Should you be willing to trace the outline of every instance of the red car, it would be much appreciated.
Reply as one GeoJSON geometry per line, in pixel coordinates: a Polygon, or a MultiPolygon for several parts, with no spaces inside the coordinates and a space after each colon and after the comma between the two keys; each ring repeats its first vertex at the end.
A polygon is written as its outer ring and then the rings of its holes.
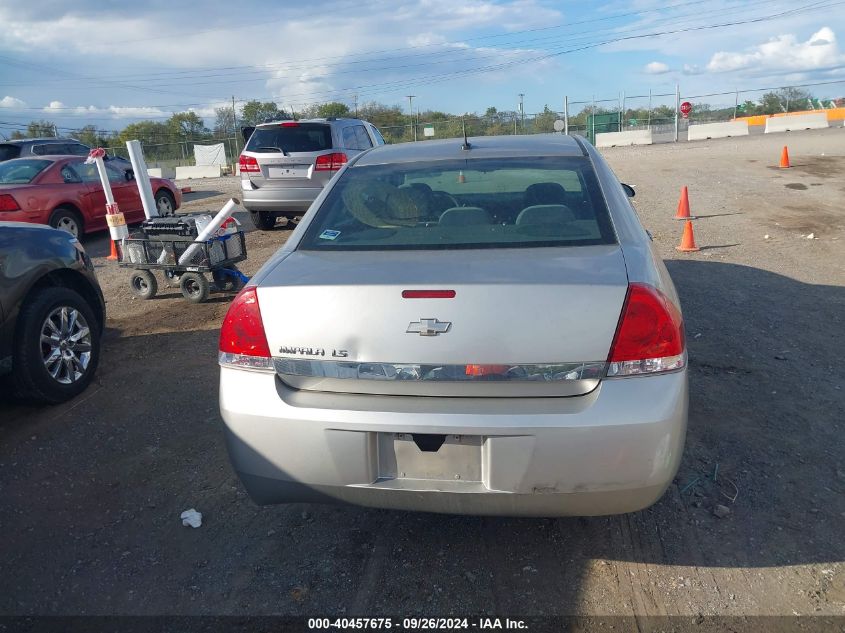
{"type": "MultiPolygon", "coordinates": [[[[95,164],[85,164],[85,158],[77,156],[43,156],[45,157],[13,159],[0,163],[0,221],[14,221],[44,224],[67,231],[75,236],[107,228],[105,213],[106,199],[95,164]]],[[[125,172],[106,163],[113,196],[128,224],[139,222],[145,218],[137,183],[125,172]]],[[[159,215],[171,215],[181,204],[181,191],[168,179],[150,178],[159,215]]]]}

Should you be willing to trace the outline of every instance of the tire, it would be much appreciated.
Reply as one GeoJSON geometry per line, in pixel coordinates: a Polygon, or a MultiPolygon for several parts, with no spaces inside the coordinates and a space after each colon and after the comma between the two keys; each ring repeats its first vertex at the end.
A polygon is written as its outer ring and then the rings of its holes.
{"type": "Polygon", "coordinates": [[[93,379],[100,357],[100,328],[92,308],[76,291],[61,287],[47,287],[35,291],[28,297],[19,314],[13,357],[13,378],[17,395],[54,404],[65,401],[82,393],[93,379]]]}
{"type": "Polygon", "coordinates": [[[156,296],[158,288],[157,280],[154,274],[148,270],[135,270],[130,277],[130,285],[132,292],[136,297],[147,300],[156,296]]]}
{"type": "Polygon", "coordinates": [[[74,210],[67,207],[58,207],[51,215],[48,222],[51,227],[66,231],[78,239],[84,231],[84,226],[81,216],[74,210]]]}
{"type": "Polygon", "coordinates": [[[251,211],[250,213],[253,223],[257,229],[270,231],[275,227],[277,217],[273,212],[255,211],[251,211]]]}
{"type": "Polygon", "coordinates": [[[207,300],[209,296],[210,288],[209,282],[202,273],[189,272],[182,275],[180,281],[180,288],[183,295],[187,300],[193,303],[201,303],[207,300]]]}
{"type": "Polygon", "coordinates": [[[171,193],[165,189],[160,189],[155,195],[154,197],[156,208],[160,216],[171,216],[175,214],[176,208],[175,200],[171,193]]]}
{"type": "Polygon", "coordinates": [[[297,227],[301,219],[303,214],[294,214],[292,215],[285,215],[279,216],[285,219],[285,225],[284,223],[281,228],[291,230],[297,227]]]}

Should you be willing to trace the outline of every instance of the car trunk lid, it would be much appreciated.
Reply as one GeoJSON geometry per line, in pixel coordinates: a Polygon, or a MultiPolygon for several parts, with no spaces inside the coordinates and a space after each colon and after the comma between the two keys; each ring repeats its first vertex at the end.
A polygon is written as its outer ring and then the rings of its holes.
{"type": "Polygon", "coordinates": [[[294,251],[263,279],[257,291],[267,338],[280,378],[290,386],[311,390],[377,394],[486,397],[571,396],[590,392],[600,381],[626,295],[628,282],[622,253],[618,244],[572,248],[478,249],[443,251],[377,251],[330,253],[294,251]],[[414,291],[453,291],[451,298],[410,298],[414,291]]]}

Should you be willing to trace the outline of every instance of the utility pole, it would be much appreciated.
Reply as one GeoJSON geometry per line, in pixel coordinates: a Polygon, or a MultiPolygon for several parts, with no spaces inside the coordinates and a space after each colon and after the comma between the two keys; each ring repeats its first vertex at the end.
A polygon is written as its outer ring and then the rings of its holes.
{"type": "Polygon", "coordinates": [[[235,103],[235,98],[233,94],[232,99],[233,121],[233,134],[235,151],[239,154],[239,143],[237,137],[237,119],[235,103]]]}
{"type": "Polygon", "coordinates": [[[521,122],[521,130],[524,134],[524,118],[525,120],[524,111],[524,93],[519,93],[518,95],[520,100],[519,103],[519,107],[521,122]]]}
{"type": "Polygon", "coordinates": [[[353,98],[354,102],[354,106],[355,118],[359,118],[358,109],[358,95],[354,94],[353,98]]]}
{"type": "Polygon", "coordinates": [[[678,142],[679,138],[679,122],[680,100],[680,93],[679,84],[676,84],[674,122],[674,142],[678,142]]]}
{"type": "Polygon", "coordinates": [[[567,135],[569,134],[569,109],[568,94],[564,98],[564,134],[567,135]]]}
{"type": "Polygon", "coordinates": [[[413,98],[417,95],[407,95],[409,102],[409,111],[411,122],[413,129],[413,139],[416,143],[417,139],[417,133],[416,126],[414,122],[413,109],[413,98]]]}

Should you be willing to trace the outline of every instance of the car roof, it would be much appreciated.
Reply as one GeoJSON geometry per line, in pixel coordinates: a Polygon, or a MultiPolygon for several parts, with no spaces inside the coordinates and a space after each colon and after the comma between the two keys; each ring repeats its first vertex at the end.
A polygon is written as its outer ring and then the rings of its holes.
{"type": "Polygon", "coordinates": [[[355,162],[355,166],[378,165],[390,163],[416,162],[455,159],[473,159],[515,157],[558,156],[587,156],[585,151],[576,137],[558,134],[539,134],[535,135],[521,135],[469,137],[470,150],[462,149],[464,138],[458,138],[417,142],[410,142],[380,146],[366,152],[355,162]]]}
{"type": "Polygon", "coordinates": [[[331,117],[327,118],[321,118],[299,119],[295,120],[289,119],[283,119],[260,123],[255,126],[257,128],[268,126],[278,126],[285,123],[366,123],[366,121],[362,119],[339,117],[331,117]]]}
{"type": "Polygon", "coordinates": [[[48,143],[52,142],[59,143],[66,143],[71,142],[83,145],[79,140],[71,138],[43,137],[38,138],[16,139],[1,142],[4,144],[12,144],[23,145],[29,143],[48,143]]]}
{"type": "Polygon", "coordinates": [[[84,159],[84,156],[73,155],[69,154],[61,155],[46,154],[44,155],[40,155],[24,156],[4,161],[4,163],[10,163],[20,161],[25,161],[42,160],[50,162],[56,162],[69,159],[84,159]]]}

